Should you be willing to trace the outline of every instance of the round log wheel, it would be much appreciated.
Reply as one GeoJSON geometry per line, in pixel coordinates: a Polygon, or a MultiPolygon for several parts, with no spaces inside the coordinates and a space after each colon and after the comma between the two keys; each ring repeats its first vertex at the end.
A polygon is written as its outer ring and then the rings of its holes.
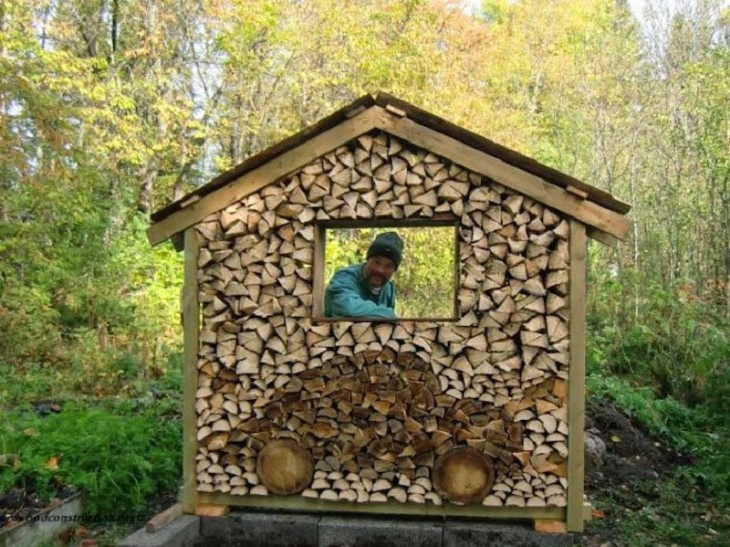
{"type": "Polygon", "coordinates": [[[469,447],[457,447],[443,454],[436,460],[433,470],[433,483],[436,490],[441,496],[451,501],[466,504],[480,503],[494,485],[494,469],[491,461],[484,455],[469,447]]]}
{"type": "Polygon", "coordinates": [[[291,440],[275,440],[264,447],[258,454],[256,468],[256,472],[261,482],[269,492],[279,495],[288,495],[298,493],[305,489],[312,482],[314,467],[311,456],[303,447],[291,440]]]}

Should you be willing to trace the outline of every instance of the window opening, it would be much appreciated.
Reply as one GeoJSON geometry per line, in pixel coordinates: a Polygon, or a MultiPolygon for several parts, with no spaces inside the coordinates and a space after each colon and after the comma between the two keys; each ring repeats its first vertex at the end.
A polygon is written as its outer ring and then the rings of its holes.
{"type": "MultiPolygon", "coordinates": [[[[320,226],[320,244],[325,244],[322,259],[322,286],[318,296],[319,301],[314,314],[325,319],[327,310],[325,304],[326,290],[336,273],[341,269],[351,267],[355,270],[368,261],[368,250],[378,235],[395,232],[403,242],[402,261],[390,280],[395,289],[395,319],[456,320],[458,316],[457,296],[459,275],[458,264],[458,226],[456,221],[431,221],[429,225],[397,226],[320,226]]],[[[328,318],[355,320],[360,318],[349,315],[333,315],[328,318]]],[[[360,277],[361,286],[366,284],[367,272],[360,277]]],[[[376,274],[373,284],[378,285],[380,280],[376,274]]],[[[373,320],[364,316],[362,320],[373,320]]]]}

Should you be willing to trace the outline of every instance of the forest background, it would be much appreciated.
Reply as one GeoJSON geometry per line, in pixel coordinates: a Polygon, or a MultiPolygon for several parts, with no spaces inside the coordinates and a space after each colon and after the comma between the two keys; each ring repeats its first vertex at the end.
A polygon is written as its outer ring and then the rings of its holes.
{"type": "Polygon", "coordinates": [[[730,10],[725,0],[647,1],[640,15],[624,0],[485,0],[480,3],[408,0],[6,0],[0,3],[0,376],[0,404],[9,405],[44,399],[141,397],[163,384],[178,390],[181,343],[179,293],[182,283],[182,257],[167,243],[151,249],[144,234],[151,213],[247,158],[366,93],[383,90],[606,191],[631,205],[629,239],[611,247],[592,242],[589,251],[589,389],[628,399],[659,432],[670,433],[679,450],[700,444],[710,466],[696,473],[727,502],[730,458],[721,418],[730,415],[730,10]]]}

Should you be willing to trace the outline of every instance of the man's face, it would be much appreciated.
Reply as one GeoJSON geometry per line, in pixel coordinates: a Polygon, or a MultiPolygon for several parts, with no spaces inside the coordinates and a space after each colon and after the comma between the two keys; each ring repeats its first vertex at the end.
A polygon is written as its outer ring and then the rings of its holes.
{"type": "Polygon", "coordinates": [[[391,278],[395,270],[395,264],[391,259],[376,254],[367,260],[364,270],[365,281],[369,288],[374,294],[378,294],[380,290],[391,278]]]}

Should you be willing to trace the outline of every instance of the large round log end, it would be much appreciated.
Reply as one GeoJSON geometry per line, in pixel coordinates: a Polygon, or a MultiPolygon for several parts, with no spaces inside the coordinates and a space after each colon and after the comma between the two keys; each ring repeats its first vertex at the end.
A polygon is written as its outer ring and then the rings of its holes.
{"type": "Polygon", "coordinates": [[[275,440],[268,444],[259,452],[256,467],[256,472],[261,482],[271,493],[279,495],[288,495],[298,493],[305,489],[312,482],[314,467],[311,456],[305,449],[293,441],[289,440],[275,440]]]}
{"type": "Polygon", "coordinates": [[[494,469],[490,460],[484,455],[469,447],[459,447],[446,452],[436,460],[433,470],[433,483],[436,490],[442,497],[451,501],[466,504],[480,503],[491,489],[494,483],[494,469]]]}

